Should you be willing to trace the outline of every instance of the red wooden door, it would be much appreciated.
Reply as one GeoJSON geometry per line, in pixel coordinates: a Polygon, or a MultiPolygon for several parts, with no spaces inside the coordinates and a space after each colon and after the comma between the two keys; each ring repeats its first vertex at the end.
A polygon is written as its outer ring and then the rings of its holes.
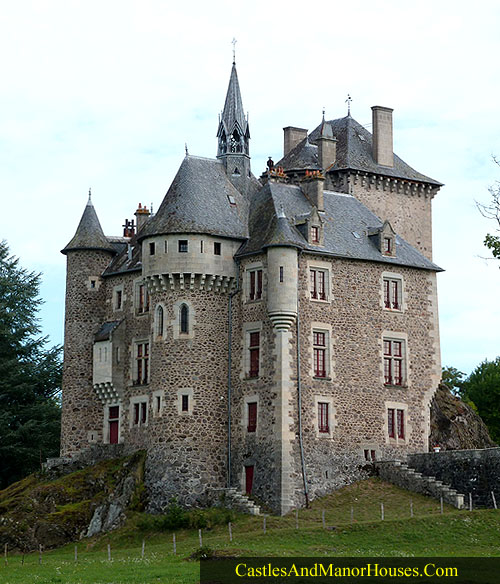
{"type": "Polygon", "coordinates": [[[108,419],[109,421],[109,444],[117,444],[119,436],[119,406],[111,406],[109,409],[108,419]]]}
{"type": "Polygon", "coordinates": [[[118,442],[118,420],[113,420],[109,422],[109,440],[110,444],[117,444],[118,442]]]}
{"type": "Polygon", "coordinates": [[[245,466],[245,478],[246,490],[246,494],[251,494],[252,490],[254,473],[254,467],[253,465],[251,466],[245,466]]]}

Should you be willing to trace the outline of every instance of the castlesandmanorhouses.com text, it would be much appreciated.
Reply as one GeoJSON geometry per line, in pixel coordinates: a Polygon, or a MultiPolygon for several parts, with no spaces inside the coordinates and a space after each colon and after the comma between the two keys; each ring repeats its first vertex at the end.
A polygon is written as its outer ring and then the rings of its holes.
{"type": "Polygon", "coordinates": [[[440,567],[431,562],[424,565],[422,569],[414,566],[392,566],[386,567],[377,563],[369,563],[364,566],[336,566],[331,563],[327,564],[317,563],[311,566],[298,566],[294,563],[289,566],[273,566],[272,562],[261,566],[249,566],[245,563],[236,564],[235,572],[238,577],[254,578],[271,577],[308,577],[315,578],[319,577],[344,578],[353,577],[357,578],[361,577],[404,577],[408,578],[417,577],[423,577],[454,578],[458,577],[458,569],[454,567],[440,567]]]}

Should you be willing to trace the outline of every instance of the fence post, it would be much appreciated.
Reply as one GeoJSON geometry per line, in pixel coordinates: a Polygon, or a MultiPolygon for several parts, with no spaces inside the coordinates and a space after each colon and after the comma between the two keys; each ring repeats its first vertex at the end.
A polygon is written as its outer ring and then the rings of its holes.
{"type": "Polygon", "coordinates": [[[199,547],[201,548],[203,544],[202,543],[202,531],[203,530],[199,529],[199,547]]]}
{"type": "Polygon", "coordinates": [[[78,561],[78,547],[76,544],[74,547],[74,560],[76,564],[78,561]]]}
{"type": "Polygon", "coordinates": [[[176,536],[174,532],[173,535],[173,554],[176,555],[176,536]]]}
{"type": "Polygon", "coordinates": [[[144,559],[145,551],[145,540],[143,537],[142,544],[141,555],[141,559],[144,559]]]}
{"type": "Polygon", "coordinates": [[[298,509],[295,510],[296,526],[297,531],[299,527],[299,526],[298,509]]]}
{"type": "Polygon", "coordinates": [[[8,545],[6,542],[4,546],[4,550],[5,566],[9,565],[8,564],[8,545]]]}
{"type": "Polygon", "coordinates": [[[384,505],[385,504],[381,503],[381,519],[383,522],[384,518],[384,505]]]}
{"type": "Polygon", "coordinates": [[[39,565],[43,564],[42,563],[42,558],[43,548],[42,544],[39,544],[39,565]]]}
{"type": "Polygon", "coordinates": [[[233,541],[232,530],[232,525],[230,521],[228,524],[229,534],[229,539],[231,543],[233,541]]]}
{"type": "Polygon", "coordinates": [[[109,561],[111,561],[111,547],[109,543],[107,544],[108,560],[109,561]]]}
{"type": "Polygon", "coordinates": [[[473,494],[469,493],[469,511],[472,511],[472,495],[473,494]]]}
{"type": "Polygon", "coordinates": [[[266,518],[264,515],[263,522],[263,533],[266,534],[266,518]]]}
{"type": "Polygon", "coordinates": [[[442,515],[444,511],[443,506],[443,496],[441,496],[440,499],[440,512],[442,515]]]}
{"type": "Polygon", "coordinates": [[[414,500],[410,499],[410,517],[413,518],[414,516],[413,505],[413,501],[414,500]]]}
{"type": "Polygon", "coordinates": [[[325,514],[325,510],[322,510],[322,524],[324,530],[326,527],[325,514]]]}
{"type": "Polygon", "coordinates": [[[491,492],[492,499],[493,501],[494,509],[497,509],[497,504],[494,492],[492,490],[491,492]]]}

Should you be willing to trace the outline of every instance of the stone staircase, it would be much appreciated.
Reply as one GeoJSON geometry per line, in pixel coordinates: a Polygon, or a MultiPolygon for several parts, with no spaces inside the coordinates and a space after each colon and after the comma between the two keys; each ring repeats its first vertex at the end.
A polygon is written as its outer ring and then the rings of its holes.
{"type": "Polygon", "coordinates": [[[435,498],[439,500],[442,496],[443,501],[459,509],[464,509],[464,495],[459,493],[449,485],[445,484],[432,476],[426,476],[412,468],[402,461],[392,460],[394,461],[379,461],[375,463],[380,478],[408,490],[435,498]]]}
{"type": "Polygon", "coordinates": [[[235,487],[222,489],[223,502],[224,506],[243,513],[247,513],[253,515],[260,515],[260,508],[245,495],[238,491],[235,487]]]}

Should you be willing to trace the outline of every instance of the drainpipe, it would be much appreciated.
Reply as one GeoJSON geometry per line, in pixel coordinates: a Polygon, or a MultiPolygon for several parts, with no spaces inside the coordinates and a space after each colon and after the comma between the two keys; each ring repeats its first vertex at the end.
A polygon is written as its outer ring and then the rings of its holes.
{"type": "Polygon", "coordinates": [[[228,438],[227,445],[228,449],[227,464],[227,488],[231,488],[231,406],[232,388],[231,381],[232,359],[232,298],[240,291],[239,284],[240,273],[239,266],[239,260],[235,260],[237,265],[237,285],[236,290],[230,293],[228,299],[228,377],[227,381],[228,417],[228,438]]]}
{"type": "MultiPolygon", "coordinates": [[[[306,504],[306,508],[309,508],[309,497],[305,462],[303,446],[302,425],[302,407],[301,384],[301,371],[300,348],[300,305],[299,307],[300,293],[297,296],[297,312],[296,327],[297,333],[296,337],[297,353],[297,384],[298,406],[298,423],[299,443],[302,473],[304,488],[304,493],[306,504]]],[[[300,257],[303,250],[299,250],[298,257],[298,275],[300,272],[300,257]]]]}

